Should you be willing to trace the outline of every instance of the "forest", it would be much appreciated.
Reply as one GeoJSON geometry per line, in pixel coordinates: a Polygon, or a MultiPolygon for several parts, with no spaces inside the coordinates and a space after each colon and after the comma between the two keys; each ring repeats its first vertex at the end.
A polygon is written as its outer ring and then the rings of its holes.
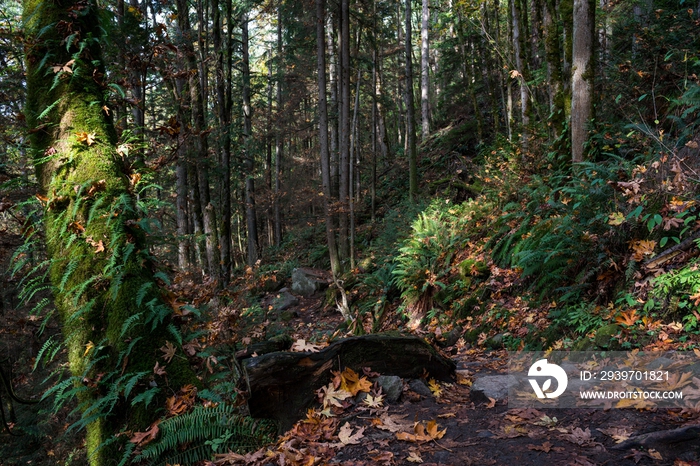
{"type": "Polygon", "coordinates": [[[687,0],[41,0],[0,0],[0,465],[259,465],[526,464],[700,464],[700,363],[666,381],[671,389],[685,389],[685,407],[667,408],[626,400],[597,409],[515,408],[513,392],[500,390],[513,352],[613,352],[700,355],[700,3],[687,0]]]}

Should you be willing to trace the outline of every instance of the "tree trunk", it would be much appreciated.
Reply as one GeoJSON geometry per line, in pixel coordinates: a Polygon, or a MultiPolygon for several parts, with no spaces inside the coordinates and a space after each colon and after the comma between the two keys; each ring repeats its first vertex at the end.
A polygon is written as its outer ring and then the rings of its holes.
{"type": "Polygon", "coordinates": [[[340,273],[340,265],[335,238],[335,231],[333,217],[331,210],[331,187],[330,164],[328,141],[328,118],[326,88],[325,13],[325,0],[316,0],[317,58],[318,91],[320,160],[322,176],[323,200],[326,228],[326,236],[332,273],[335,278],[340,273]]]}
{"type": "Polygon", "coordinates": [[[114,437],[120,429],[143,430],[157,418],[165,397],[188,383],[199,385],[184,356],[178,355],[167,364],[160,357],[159,347],[177,340],[168,330],[171,308],[164,303],[153,275],[154,266],[140,229],[131,184],[135,180],[116,156],[116,133],[110,118],[106,113],[104,70],[101,62],[99,13],[95,2],[26,0],[24,5],[27,63],[27,106],[25,110],[41,191],[46,197],[45,220],[47,251],[51,263],[49,274],[54,290],[56,307],[61,319],[70,370],[75,379],[74,387],[85,415],[79,422],[87,427],[86,447],[91,466],[111,465],[120,455],[128,437],[114,437]],[[155,395],[148,408],[142,403],[132,404],[134,397],[147,391],[155,395]],[[71,60],[71,72],[52,73],[52,63],[67,63],[71,60]],[[152,372],[156,362],[163,364],[168,377],[152,372]],[[128,380],[136,382],[127,399],[123,394],[128,380]],[[64,43],[73,32],[81,39],[78,43],[64,43]],[[70,30],[53,27],[58,21],[71,24],[70,30]]]}
{"type": "Polygon", "coordinates": [[[327,38],[329,57],[330,105],[329,117],[330,145],[329,149],[330,159],[331,192],[334,198],[337,200],[339,188],[339,163],[338,159],[339,155],[339,129],[338,80],[339,71],[335,40],[334,25],[331,15],[328,15],[328,25],[327,38]]]}
{"type": "Polygon", "coordinates": [[[513,49],[515,58],[517,77],[520,87],[521,121],[521,135],[520,139],[523,154],[525,154],[528,148],[530,117],[530,99],[527,84],[528,76],[524,45],[526,43],[523,38],[522,30],[525,26],[521,20],[522,16],[522,9],[521,0],[511,0],[511,5],[513,40],[513,49]]]}
{"type": "Polygon", "coordinates": [[[421,44],[421,107],[422,135],[422,141],[427,140],[430,131],[429,118],[430,114],[429,101],[429,20],[430,16],[429,11],[429,0],[422,0],[421,44]]]}
{"type": "Polygon", "coordinates": [[[282,162],[284,147],[283,131],[284,123],[282,119],[283,106],[284,106],[282,89],[283,81],[283,65],[284,61],[283,54],[282,31],[282,9],[278,7],[277,38],[277,55],[278,59],[277,70],[277,115],[278,127],[275,133],[275,177],[274,196],[273,200],[274,206],[274,227],[275,245],[279,246],[282,239],[282,228],[280,202],[281,190],[281,179],[282,162]]]}
{"type": "Polygon", "coordinates": [[[560,46],[560,38],[556,21],[556,7],[555,0],[544,0],[543,15],[545,42],[545,52],[547,67],[549,99],[550,119],[552,127],[553,138],[557,139],[563,130],[565,119],[565,108],[562,81],[561,59],[560,46]]]}
{"type": "Polygon", "coordinates": [[[588,134],[588,126],[592,116],[592,97],[594,73],[594,49],[593,51],[595,28],[595,4],[593,0],[575,0],[574,4],[572,80],[571,127],[572,162],[577,163],[584,160],[584,147],[588,134]]]}
{"type": "MultiPolygon", "coordinates": [[[[231,107],[226,90],[226,78],[224,72],[224,59],[226,50],[222,47],[221,32],[222,24],[219,4],[219,0],[212,0],[213,20],[213,32],[212,36],[214,49],[216,56],[216,64],[215,68],[218,118],[220,129],[219,139],[220,143],[221,179],[221,212],[220,249],[220,274],[223,288],[228,285],[231,273],[231,248],[232,242],[231,227],[231,141],[229,129],[230,125],[231,107]]],[[[230,43],[225,49],[230,49],[230,43]]]]}
{"type": "Polygon", "coordinates": [[[407,153],[409,165],[409,195],[412,200],[416,201],[418,190],[417,159],[416,150],[415,117],[412,56],[411,0],[406,0],[405,21],[405,56],[406,64],[405,69],[406,79],[405,92],[407,127],[406,133],[407,153]]]}
{"type": "Polygon", "coordinates": [[[350,67],[349,0],[341,0],[340,29],[340,65],[341,71],[339,105],[340,110],[339,151],[339,203],[340,207],[339,218],[339,243],[338,247],[341,260],[347,259],[349,255],[349,188],[352,181],[349,177],[350,151],[350,67]]]}
{"type": "Polygon", "coordinates": [[[254,176],[254,155],[252,147],[252,111],[250,93],[250,74],[249,51],[248,22],[247,14],[244,13],[241,19],[242,39],[242,73],[243,85],[242,90],[244,126],[243,131],[244,165],[246,170],[245,177],[245,202],[247,233],[247,250],[248,265],[253,267],[258,259],[258,236],[255,201],[254,176]]]}
{"type": "Polygon", "coordinates": [[[209,170],[208,143],[206,127],[205,103],[199,73],[194,70],[201,70],[197,63],[193,46],[190,38],[192,33],[189,20],[188,9],[188,4],[186,0],[177,0],[178,25],[183,37],[182,46],[184,50],[186,62],[189,73],[190,103],[196,155],[196,169],[206,249],[207,264],[204,270],[215,279],[220,279],[219,259],[220,255],[215,208],[211,202],[209,170]]]}

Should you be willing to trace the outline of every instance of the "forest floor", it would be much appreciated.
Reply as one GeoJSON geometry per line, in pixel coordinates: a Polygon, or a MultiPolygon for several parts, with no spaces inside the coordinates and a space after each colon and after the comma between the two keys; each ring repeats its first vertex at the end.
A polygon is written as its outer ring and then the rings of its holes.
{"type": "MultiPolygon", "coordinates": [[[[647,433],[669,431],[689,426],[700,426],[700,413],[671,409],[638,410],[634,409],[509,409],[507,400],[480,400],[471,396],[470,387],[473,380],[486,375],[507,374],[507,351],[471,348],[462,341],[447,349],[457,366],[457,377],[453,383],[437,383],[430,394],[414,392],[405,380],[402,394],[396,403],[371,408],[358,401],[343,401],[342,407],[332,409],[337,417],[327,418],[311,415],[282,436],[276,445],[251,454],[223,456],[217,464],[340,464],[348,466],[412,464],[437,465],[535,465],[546,464],[586,466],[591,465],[670,465],[679,466],[700,465],[700,435],[683,442],[676,436],[645,445],[616,449],[616,445],[630,438],[647,433]]],[[[308,339],[336,325],[340,319],[337,311],[322,309],[321,297],[304,299],[293,310],[296,316],[288,324],[290,329],[297,329],[292,338],[308,339]]]]}
{"type": "MultiPolygon", "coordinates": [[[[458,378],[452,383],[438,383],[429,394],[420,394],[411,389],[406,380],[399,400],[394,404],[382,403],[369,407],[358,401],[343,401],[333,417],[313,416],[301,421],[280,437],[277,443],[249,455],[220,455],[216,464],[340,464],[349,466],[414,464],[435,465],[534,465],[545,464],[568,465],[700,465],[700,443],[697,438],[673,443],[662,442],[620,450],[615,448],[619,442],[634,436],[700,424],[700,414],[681,410],[591,409],[508,409],[507,400],[480,401],[471,397],[470,386],[475,379],[485,375],[507,373],[507,355],[505,350],[488,350],[459,343],[446,350],[457,365],[458,378]]],[[[11,424],[22,436],[11,436],[5,431],[0,432],[0,466],[22,465],[85,464],[81,433],[64,434],[72,419],[67,416],[72,407],[63,407],[57,415],[52,413],[50,400],[36,405],[15,405],[16,422],[11,424]]],[[[37,337],[38,324],[23,311],[6,309],[0,320],[0,340],[2,355],[14,361],[12,381],[18,396],[37,399],[46,388],[42,381],[54,367],[32,369],[35,357],[47,335],[61,336],[59,326],[50,323],[43,337],[37,337]]],[[[328,335],[342,320],[337,310],[323,308],[321,296],[304,299],[292,309],[294,317],[285,324],[294,339],[314,340],[315,336],[328,335]]]]}

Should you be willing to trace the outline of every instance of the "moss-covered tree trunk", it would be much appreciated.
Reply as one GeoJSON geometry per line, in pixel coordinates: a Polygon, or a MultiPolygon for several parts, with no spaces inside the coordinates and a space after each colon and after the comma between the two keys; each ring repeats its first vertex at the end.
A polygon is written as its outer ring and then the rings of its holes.
{"type": "Polygon", "coordinates": [[[176,348],[179,334],[169,321],[173,309],[164,303],[154,276],[155,271],[144,243],[131,190],[137,177],[125,171],[105,97],[109,91],[101,61],[98,9],[92,0],[24,0],[28,93],[26,113],[38,177],[45,201],[45,221],[47,250],[51,261],[50,278],[55,291],[55,302],[61,318],[70,367],[83,416],[79,424],[87,428],[87,449],[91,465],[115,464],[119,449],[128,437],[122,436],[109,443],[121,429],[142,430],[154,420],[165,396],[185,384],[197,382],[184,357],[175,356],[168,363],[159,349],[169,342],[176,348]]]}

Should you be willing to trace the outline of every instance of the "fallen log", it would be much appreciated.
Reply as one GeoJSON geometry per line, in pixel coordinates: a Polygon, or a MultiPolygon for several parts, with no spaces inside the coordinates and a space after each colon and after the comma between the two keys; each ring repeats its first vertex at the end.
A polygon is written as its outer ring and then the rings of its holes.
{"type": "Polygon", "coordinates": [[[700,437],[700,425],[692,425],[680,428],[653,432],[633,437],[613,447],[614,450],[622,450],[657,444],[673,444],[681,442],[690,441],[697,442],[700,437]]]}
{"type": "Polygon", "coordinates": [[[249,392],[248,406],[253,417],[274,419],[279,423],[281,431],[286,431],[298,420],[304,417],[308,408],[315,402],[315,391],[330,382],[332,370],[340,370],[348,367],[360,373],[365,366],[383,375],[394,375],[404,378],[419,378],[427,374],[438,380],[451,381],[456,367],[453,361],[440,355],[435,349],[422,339],[416,337],[381,334],[373,334],[340,340],[318,352],[274,352],[242,361],[245,377],[241,388],[249,392]]]}

